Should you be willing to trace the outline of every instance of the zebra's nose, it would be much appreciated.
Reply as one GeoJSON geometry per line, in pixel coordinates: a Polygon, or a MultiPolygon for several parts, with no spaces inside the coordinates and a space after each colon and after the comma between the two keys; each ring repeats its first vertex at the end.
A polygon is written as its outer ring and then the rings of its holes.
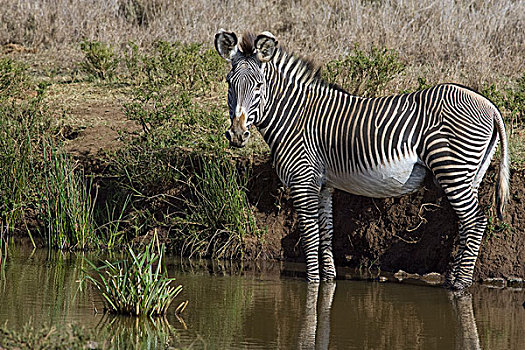
{"type": "Polygon", "coordinates": [[[231,131],[229,130],[228,129],[225,133],[225,138],[226,136],[227,140],[231,142],[232,138],[231,131]]]}
{"type": "Polygon", "coordinates": [[[243,134],[243,141],[247,140],[250,136],[251,135],[249,131],[245,131],[243,134]]]}

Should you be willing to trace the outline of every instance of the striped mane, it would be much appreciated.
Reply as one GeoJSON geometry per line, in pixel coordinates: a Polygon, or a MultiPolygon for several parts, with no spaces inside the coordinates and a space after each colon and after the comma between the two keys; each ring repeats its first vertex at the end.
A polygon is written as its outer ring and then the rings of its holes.
{"type": "MultiPolygon", "coordinates": [[[[343,90],[341,88],[325,81],[321,76],[321,67],[313,62],[313,60],[299,56],[279,45],[278,49],[273,60],[278,62],[280,66],[286,67],[286,66],[290,65],[290,71],[296,68],[296,72],[302,72],[301,81],[306,81],[310,84],[314,84],[324,86],[329,86],[339,90],[343,90]]],[[[239,44],[239,49],[246,58],[255,54],[255,49],[254,42],[256,37],[253,33],[248,32],[243,34],[242,38],[239,44]]]]}

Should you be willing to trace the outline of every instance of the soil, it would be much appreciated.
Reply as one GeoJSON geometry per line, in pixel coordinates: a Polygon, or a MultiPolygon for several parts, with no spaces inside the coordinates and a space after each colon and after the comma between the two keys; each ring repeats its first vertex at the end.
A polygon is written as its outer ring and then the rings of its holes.
{"type": "MultiPolygon", "coordinates": [[[[456,216],[442,192],[434,184],[432,180],[428,180],[420,191],[404,197],[381,200],[351,195],[337,190],[334,195],[334,231],[333,246],[336,265],[354,267],[379,268],[383,271],[395,272],[401,269],[411,273],[445,272],[452,258],[458,231],[456,216]]],[[[504,223],[497,221],[494,208],[495,167],[491,166],[480,188],[480,201],[491,222],[485,234],[475,270],[475,280],[496,277],[525,279],[525,169],[511,171],[511,197],[506,209],[504,223]]],[[[263,240],[247,240],[247,256],[253,258],[276,259],[304,261],[299,236],[298,224],[291,200],[272,167],[270,158],[257,159],[253,164],[253,177],[248,186],[248,195],[256,213],[259,227],[266,230],[263,240]]],[[[92,160],[100,150],[115,149],[119,148],[118,130],[134,131],[138,129],[136,125],[127,121],[117,104],[99,103],[72,108],[72,114],[89,121],[86,127],[73,133],[65,148],[77,157],[86,161],[92,160]]]]}

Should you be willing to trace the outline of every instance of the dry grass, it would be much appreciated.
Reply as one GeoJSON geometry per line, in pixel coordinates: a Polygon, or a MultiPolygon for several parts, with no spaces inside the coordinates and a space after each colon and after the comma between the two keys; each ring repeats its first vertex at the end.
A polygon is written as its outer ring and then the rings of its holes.
{"type": "Polygon", "coordinates": [[[211,43],[213,35],[218,28],[222,27],[240,32],[270,30],[289,48],[323,63],[348,51],[357,41],[365,48],[375,45],[395,49],[408,64],[407,74],[389,88],[396,92],[421,75],[433,83],[448,81],[463,83],[478,88],[487,82],[502,81],[514,78],[525,69],[525,2],[517,0],[467,1],[410,0],[296,1],[279,2],[268,0],[243,2],[233,1],[185,0],[100,0],[86,1],[58,0],[51,2],[43,0],[25,1],[0,0],[0,44],[16,43],[33,48],[51,49],[62,62],[65,55],[73,55],[81,40],[96,40],[115,44],[121,48],[129,39],[145,46],[156,40],[211,43]]]}

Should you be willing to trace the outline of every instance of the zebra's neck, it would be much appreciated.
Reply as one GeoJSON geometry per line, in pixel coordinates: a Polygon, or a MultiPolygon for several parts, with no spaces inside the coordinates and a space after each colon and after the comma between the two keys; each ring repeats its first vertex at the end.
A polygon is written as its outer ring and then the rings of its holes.
{"type": "Polygon", "coordinates": [[[264,66],[267,91],[266,100],[261,119],[256,125],[258,129],[273,152],[283,138],[289,136],[300,129],[300,124],[306,116],[313,115],[312,110],[319,101],[326,98],[331,98],[333,94],[339,93],[351,96],[330,86],[321,79],[318,70],[314,68],[313,64],[295,56],[283,50],[279,50],[271,61],[264,66]]]}

